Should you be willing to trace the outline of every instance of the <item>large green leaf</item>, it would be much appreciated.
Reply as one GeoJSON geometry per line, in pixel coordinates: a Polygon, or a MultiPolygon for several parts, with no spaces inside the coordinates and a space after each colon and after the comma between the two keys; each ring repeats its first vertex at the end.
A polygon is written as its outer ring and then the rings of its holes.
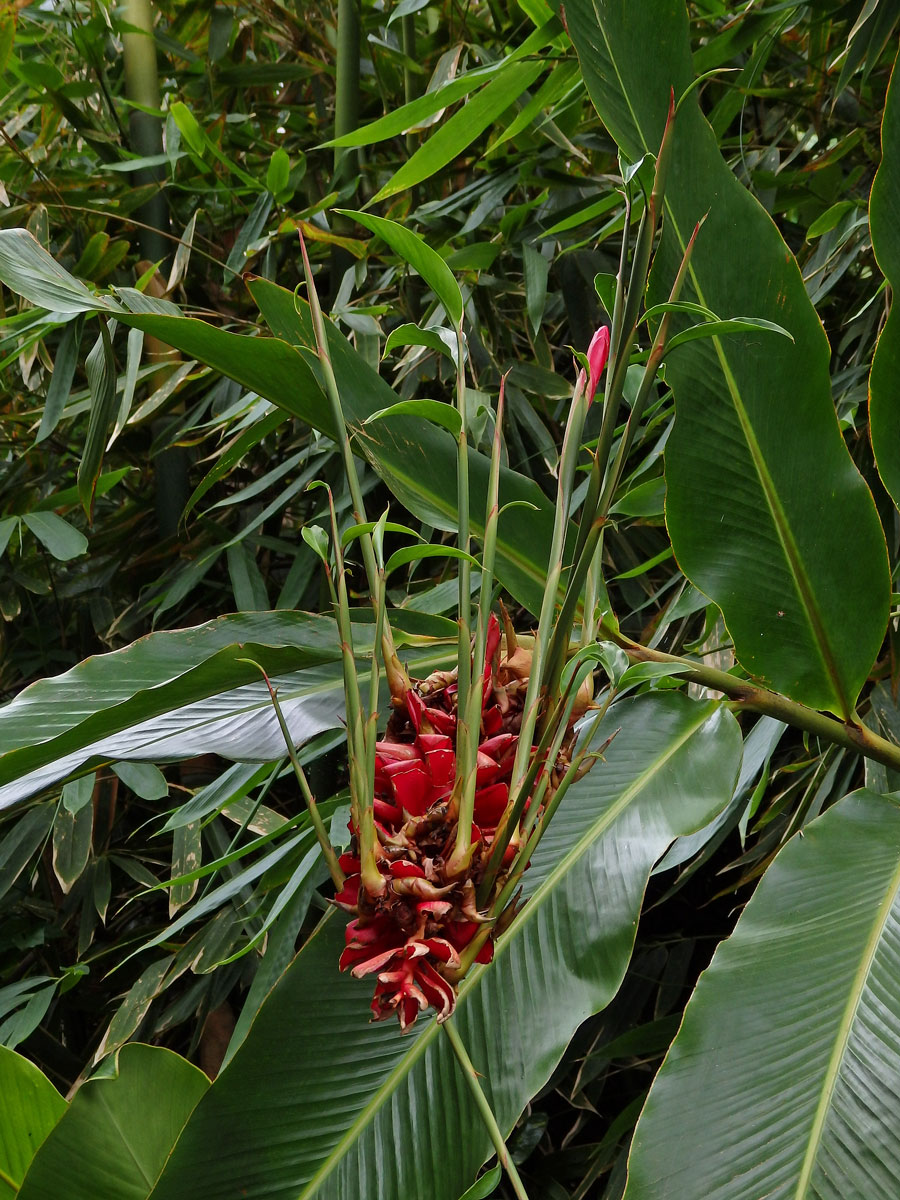
{"type": "MultiPolygon", "coordinates": [[[[450,433],[421,418],[392,417],[364,426],[367,418],[398,400],[390,385],[373,370],[333,325],[328,326],[329,345],[347,424],[357,447],[406,508],[434,527],[454,533],[457,529],[457,447],[450,433]]],[[[553,506],[537,485],[514,471],[502,468],[500,478],[500,506],[522,501],[525,505],[506,509],[500,517],[496,553],[496,574],[508,590],[532,613],[540,612],[553,524],[553,506]]],[[[315,342],[307,304],[296,305],[293,294],[259,278],[250,284],[250,291],[275,336],[311,350],[315,342]]],[[[475,537],[483,531],[490,469],[489,458],[469,448],[470,524],[475,537]]]]}
{"type": "Polygon", "coordinates": [[[210,1084],[205,1074],[178,1055],[163,1048],[131,1043],[118,1052],[116,1077],[91,1079],[78,1090],[68,1109],[38,1151],[19,1191],[19,1200],[118,1200],[143,1200],[148,1195],[188,1117],[210,1084]]]}
{"type": "Polygon", "coordinates": [[[689,1003],[681,1029],[652,1088],[633,1143],[626,1200],[703,1197],[707,1200],[759,1200],[760,1196],[812,1200],[895,1200],[900,1164],[900,809],[886,798],[862,790],[847,797],[791,841],[769,868],[729,939],[721,944],[689,1003]]]}
{"type": "Polygon", "coordinates": [[[154,633],[121,650],[92,657],[62,675],[35,682],[0,711],[0,809],[38,791],[92,760],[116,759],[165,761],[211,751],[236,759],[276,759],[285,749],[266,687],[253,666],[241,660],[249,658],[260,662],[280,685],[280,695],[291,730],[298,743],[340,722],[344,704],[336,629],[331,618],[287,612],[228,615],[193,629],[154,633]]]}
{"type": "MultiPolygon", "coordinates": [[[[153,1200],[289,1200],[379,1195],[457,1200],[492,1149],[448,1044],[436,1022],[423,1018],[407,1037],[393,1024],[368,1024],[371,986],[337,973],[345,921],[337,913],[326,919],[270,994],[237,1052],[190,1121],[153,1195],[153,1200]]],[[[628,699],[612,708],[597,738],[619,731],[599,765],[567,795],[525,878],[528,901],[498,945],[493,965],[473,971],[463,986],[455,1018],[502,1128],[508,1132],[529,1099],[547,1080],[580,1022],[607,1003],[621,982],[631,951],[644,890],[652,865],[675,836],[700,827],[729,800],[740,760],[740,733],[725,709],[671,693],[628,699]]]]}
{"type": "Polygon", "coordinates": [[[5,1047],[0,1047],[0,1200],[13,1200],[35,1152],[59,1120],[66,1108],[65,1101],[39,1069],[17,1053],[5,1047]]]}
{"type": "MultiPolygon", "coordinates": [[[[676,401],[676,422],[666,448],[667,520],[676,556],[686,575],[721,607],[741,662],[755,677],[803,702],[848,716],[881,644],[888,612],[889,583],[884,540],[871,496],[844,446],[831,399],[828,340],[805,291],[797,264],[768,215],[736,178],[720,155],[714,134],[691,94],[677,115],[666,191],[664,232],[652,282],[651,300],[665,300],[695,223],[708,214],[697,241],[683,298],[701,303],[725,317],[738,313],[773,321],[788,330],[795,340],[750,334],[692,342],[674,352],[666,370],[676,401]]],[[[684,0],[635,5],[631,0],[565,0],[566,17],[593,103],[625,154],[632,160],[659,149],[672,88],[677,97],[694,81],[684,0]]]]}
{"type": "MultiPolygon", "coordinates": [[[[881,478],[896,504],[900,505],[900,396],[896,385],[900,374],[900,308],[893,302],[888,317],[879,337],[870,375],[870,430],[873,449],[881,478]]],[[[882,128],[882,159],[872,187],[869,216],[872,241],[877,261],[895,293],[900,286],[900,72],[895,65],[886,100],[882,128]]]]}

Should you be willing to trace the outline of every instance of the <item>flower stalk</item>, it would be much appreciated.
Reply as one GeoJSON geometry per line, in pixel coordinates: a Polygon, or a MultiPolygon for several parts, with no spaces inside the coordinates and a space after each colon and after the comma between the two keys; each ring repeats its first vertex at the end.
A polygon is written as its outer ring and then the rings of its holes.
{"type": "Polygon", "coordinates": [[[528,1200],[528,1196],[489,1103],[479,1081],[479,1075],[473,1064],[453,1022],[449,1020],[444,1025],[444,1031],[452,1047],[465,1080],[467,1084],[494,1146],[498,1160],[509,1178],[510,1184],[518,1200],[528,1200]]]}

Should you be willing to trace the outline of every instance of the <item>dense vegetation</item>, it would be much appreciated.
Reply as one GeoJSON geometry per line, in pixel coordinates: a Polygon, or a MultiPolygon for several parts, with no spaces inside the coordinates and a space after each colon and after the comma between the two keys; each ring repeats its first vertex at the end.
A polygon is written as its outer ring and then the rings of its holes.
{"type": "MultiPolygon", "coordinates": [[[[608,757],[574,786],[524,883],[529,900],[498,959],[463,982],[457,1022],[531,1197],[623,1197],[631,1136],[642,1112],[627,1197],[765,1194],[890,1197],[900,1152],[896,926],[900,836],[893,794],[900,765],[894,579],[898,556],[897,327],[889,283],[900,271],[900,90],[889,91],[898,19],[890,2],[749,5],[660,3],[420,0],[66,3],[0,11],[0,275],[3,403],[0,440],[0,1043],[38,1065],[63,1096],[117,1059],[123,1111],[151,1080],[178,1097],[146,1156],[147,1196],[462,1195],[492,1151],[478,1114],[430,1015],[410,1034],[366,1022],[371,989],[338,973],[334,890],[256,661],[269,671],[333,844],[347,849],[353,783],[331,583],[329,485],[338,544],[347,531],[348,609],[360,663],[377,656],[358,506],[341,447],[351,445],[368,518],[385,512],[386,602],[400,656],[414,678],[455,662],[461,556],[399,555],[412,537],[451,548],[460,521],[454,426],[427,406],[369,421],[398,400],[462,404],[472,464],[473,596],[481,578],[491,453],[503,454],[495,583],[487,594],[525,636],[539,625],[573,384],[596,329],[613,325],[609,378],[577,432],[564,566],[573,573],[597,459],[610,488],[571,646],[591,653],[608,757]],[[346,428],[333,421],[297,235],[303,234],[325,313],[346,428]],[[463,307],[458,342],[450,293],[404,234],[417,233],[455,275],[463,307]],[[644,1102],[693,993],[692,1009],[647,1107],[644,1102]],[[682,305],[660,309],[692,249],[682,305]],[[711,1082],[702,1064],[728,1053],[734,1074],[711,1082]],[[670,97],[680,102],[667,158],[660,151],[670,97]],[[666,200],[659,231],[650,219],[657,183],[666,200]],[[362,1111],[345,1099],[361,1071],[362,1111]]],[[[92,1127],[91,1098],[109,1079],[80,1090],[19,1193],[40,1196],[92,1127]]],[[[16,1195],[29,1158],[0,1163],[0,1196],[16,1195]]],[[[472,1196],[514,1195],[497,1169],[472,1196]]],[[[97,1197],[102,1151],[77,1186],[97,1197]]],[[[0,1097],[25,1068],[10,1054],[0,1097]]],[[[146,1113],[121,1121],[139,1144],[146,1113]]],[[[63,1110],[47,1099],[46,1132],[63,1110]]]]}

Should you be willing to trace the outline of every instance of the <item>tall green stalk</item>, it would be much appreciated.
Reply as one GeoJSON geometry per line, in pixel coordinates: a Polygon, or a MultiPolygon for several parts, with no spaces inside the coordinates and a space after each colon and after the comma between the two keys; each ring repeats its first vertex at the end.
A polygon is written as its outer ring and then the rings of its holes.
{"type": "MultiPolygon", "coordinates": [[[[358,126],[360,94],[359,90],[361,19],[359,0],[338,0],[335,111],[334,136],[339,138],[355,130],[358,126]]],[[[358,163],[358,150],[351,147],[336,147],[334,153],[334,177],[333,186],[337,191],[355,173],[358,163]]]]}
{"type": "MultiPolygon", "coordinates": [[[[159,109],[161,104],[157,67],[152,0],[125,0],[125,20],[141,32],[126,32],[123,36],[125,83],[127,99],[148,109],[159,109]]],[[[166,257],[168,250],[166,235],[169,229],[168,210],[162,193],[158,192],[136,211],[142,224],[137,229],[142,256],[152,262],[159,262],[166,257]]],[[[140,157],[152,157],[162,154],[162,120],[149,112],[134,107],[129,118],[131,147],[140,157]]],[[[163,169],[159,167],[142,168],[132,174],[136,187],[163,180],[163,169]]]]}

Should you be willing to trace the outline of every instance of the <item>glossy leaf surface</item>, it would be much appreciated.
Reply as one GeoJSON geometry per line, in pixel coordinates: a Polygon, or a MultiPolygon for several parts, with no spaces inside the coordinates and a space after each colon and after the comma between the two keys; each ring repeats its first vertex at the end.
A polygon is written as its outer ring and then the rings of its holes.
{"type": "Polygon", "coordinates": [[[152,634],[122,650],[90,658],[64,674],[34,683],[0,711],[0,808],[38,791],[94,758],[163,761],[212,751],[236,758],[275,759],[283,753],[283,743],[267,691],[257,669],[241,659],[256,658],[282,686],[282,703],[293,734],[299,742],[337,724],[344,707],[336,632],[331,618],[286,612],[226,616],[192,629],[152,634]]]}
{"type": "MultiPolygon", "coordinates": [[[[370,1194],[375,1172],[380,1195],[457,1200],[492,1149],[446,1039],[432,1019],[421,1018],[411,1035],[401,1035],[395,1023],[369,1024],[370,986],[338,973],[336,963],[343,941],[344,920],[337,914],[327,917],[271,993],[236,1054],[190,1122],[153,1196],[155,1200],[206,1200],[336,1198],[370,1194]]],[[[568,793],[523,880],[529,899],[498,946],[493,965],[473,972],[462,987],[455,1020],[504,1131],[508,1132],[524,1105],[551,1074],[577,1025],[611,998],[625,973],[649,869],[675,836],[703,826],[730,798],[740,759],[740,732],[728,711],[674,694],[657,694],[614,705],[597,737],[598,741],[619,729],[602,762],[568,793]]]]}
{"type": "MultiPolygon", "coordinates": [[[[666,448],[667,522],[678,562],[688,577],[720,606],[742,664],[758,679],[809,705],[849,715],[882,641],[888,609],[888,575],[884,541],[871,496],[844,446],[831,399],[828,344],[794,259],[768,215],[739,182],[722,157],[694,93],[685,99],[676,117],[665,194],[664,232],[651,283],[651,302],[665,300],[695,224],[708,213],[694,249],[683,299],[704,305],[725,319],[737,313],[776,322],[795,340],[752,333],[692,342],[673,354],[666,374],[676,398],[676,422],[666,448]]],[[[594,105],[631,162],[659,149],[671,95],[681,96],[693,80],[686,10],[681,0],[638,6],[626,0],[572,0],[565,5],[568,25],[594,105]]]]}
{"type": "MultiPolygon", "coordinates": [[[[421,418],[405,416],[380,420],[364,426],[367,417],[396,403],[396,394],[330,322],[327,327],[330,349],[346,421],[357,450],[362,453],[398,499],[421,520],[450,533],[457,529],[457,449],[453,435],[421,418]]],[[[500,470],[500,505],[522,500],[533,508],[508,508],[500,517],[497,544],[496,575],[517,599],[532,613],[539,613],[552,532],[553,507],[536,483],[509,469],[500,470]]],[[[295,306],[293,294],[264,280],[254,280],[249,287],[275,337],[312,349],[314,343],[307,305],[295,306]]],[[[469,448],[470,524],[475,537],[483,531],[490,465],[487,457],[469,448]]]]}
{"type": "Polygon", "coordinates": [[[702,1195],[710,1200],[757,1200],[761,1196],[809,1200],[893,1200],[900,1171],[900,996],[896,984],[900,959],[900,810],[890,799],[862,790],[847,797],[789,843],[767,871],[729,939],[721,944],[687,1007],[682,1027],[652,1088],[633,1141],[626,1200],[660,1200],[702,1195]]]}
{"type": "Polygon", "coordinates": [[[37,1067],[12,1050],[0,1045],[0,1200],[13,1200],[36,1151],[66,1110],[64,1099],[37,1067]]]}
{"type": "Polygon", "coordinates": [[[183,1058],[164,1048],[131,1043],[119,1050],[115,1078],[98,1077],[84,1083],[33,1160],[19,1193],[20,1200],[60,1200],[62,1193],[69,1200],[145,1200],[187,1118],[210,1084],[206,1076],[183,1058]]]}

